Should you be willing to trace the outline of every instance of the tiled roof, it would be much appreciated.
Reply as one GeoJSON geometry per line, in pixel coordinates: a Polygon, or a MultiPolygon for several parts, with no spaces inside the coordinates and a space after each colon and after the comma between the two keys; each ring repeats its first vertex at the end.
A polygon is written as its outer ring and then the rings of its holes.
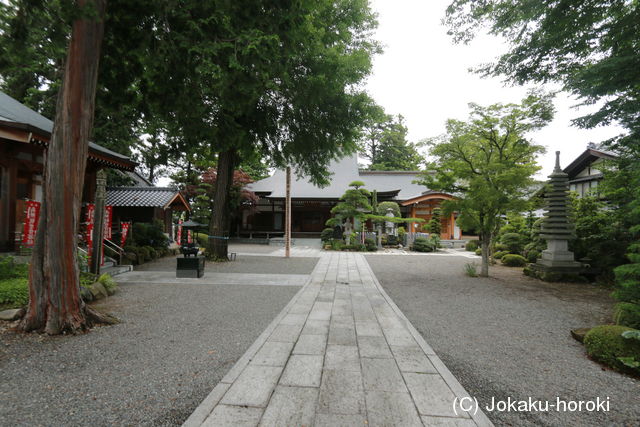
{"type": "Polygon", "coordinates": [[[182,200],[177,190],[171,188],[161,187],[108,187],[107,192],[106,205],[121,207],[155,207],[164,208],[177,197],[182,200]]]}
{"type": "MultiPolygon", "coordinates": [[[[357,156],[353,155],[331,162],[329,169],[332,174],[330,178],[331,182],[327,187],[319,188],[303,177],[299,179],[292,175],[291,196],[295,198],[324,199],[339,199],[348,188],[349,184],[354,181],[361,181],[365,183],[364,188],[370,191],[375,190],[379,192],[392,192],[399,191],[396,200],[404,200],[420,194],[428,189],[423,185],[416,184],[412,181],[419,179],[419,172],[395,171],[361,171],[358,167],[357,156]]],[[[276,170],[272,176],[248,185],[249,189],[270,198],[285,198],[285,180],[286,174],[284,170],[276,170]]]]}
{"type": "MultiPolygon", "coordinates": [[[[53,130],[53,122],[35,111],[22,104],[13,98],[1,91],[0,92],[0,121],[8,123],[15,126],[19,126],[33,132],[42,134],[48,138],[53,130]]],[[[136,163],[130,160],[128,156],[113,151],[89,141],[89,152],[103,155],[118,160],[127,164],[128,169],[132,170],[136,163]]]]}

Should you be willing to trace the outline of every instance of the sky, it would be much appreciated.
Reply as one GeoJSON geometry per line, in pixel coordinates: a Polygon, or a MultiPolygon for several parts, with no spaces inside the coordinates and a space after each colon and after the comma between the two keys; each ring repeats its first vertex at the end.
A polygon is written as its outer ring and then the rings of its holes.
{"type": "MultiPolygon", "coordinates": [[[[472,67],[492,61],[500,54],[507,51],[507,44],[501,39],[486,35],[479,36],[470,45],[456,45],[446,33],[446,28],[440,23],[451,0],[371,0],[371,7],[377,12],[379,24],[375,38],[383,44],[384,52],[374,59],[373,72],[367,83],[367,89],[376,101],[390,114],[402,114],[409,131],[408,140],[415,142],[444,133],[447,118],[466,119],[468,115],[467,103],[474,102],[483,105],[497,103],[519,102],[526,95],[527,87],[505,86],[500,78],[483,78],[467,70],[472,67]]],[[[566,166],[585,150],[588,142],[598,142],[620,133],[621,129],[612,126],[586,130],[572,126],[570,120],[591,111],[587,107],[576,109],[577,101],[561,91],[555,99],[556,114],[554,120],[545,128],[529,135],[533,140],[547,148],[546,154],[539,156],[538,162],[543,168],[536,178],[542,179],[551,173],[555,160],[555,151],[561,151],[561,166],[566,166]]]]}

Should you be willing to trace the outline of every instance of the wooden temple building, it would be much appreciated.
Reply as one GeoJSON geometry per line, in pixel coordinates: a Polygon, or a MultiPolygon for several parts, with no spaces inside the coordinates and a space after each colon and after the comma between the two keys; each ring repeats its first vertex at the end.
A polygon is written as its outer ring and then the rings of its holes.
{"type": "MultiPolygon", "coordinates": [[[[420,171],[369,171],[359,169],[356,156],[349,156],[330,163],[329,169],[332,174],[330,184],[323,188],[317,187],[307,179],[292,177],[291,188],[292,212],[292,236],[297,237],[317,237],[326,226],[326,221],[332,216],[331,211],[352,181],[363,181],[366,189],[370,191],[377,190],[378,202],[393,201],[398,203],[403,217],[417,217],[430,221],[434,209],[444,200],[451,199],[451,195],[429,191],[422,185],[414,182],[420,178],[420,171]]],[[[232,225],[232,234],[241,237],[266,237],[281,236],[284,232],[284,214],[286,171],[277,169],[272,176],[251,184],[247,187],[261,198],[253,210],[243,209],[232,225]]],[[[461,232],[455,223],[455,214],[445,218],[441,217],[442,225],[441,238],[446,240],[461,239],[461,232]]],[[[419,231],[420,225],[413,225],[409,231],[419,231]]]]}
{"type": "MultiPolygon", "coordinates": [[[[25,218],[25,205],[27,201],[42,202],[43,161],[45,153],[50,141],[53,122],[0,91],[0,251],[12,251],[16,249],[16,242],[20,242],[25,218]]],[[[125,171],[133,171],[137,164],[124,155],[115,152],[90,142],[86,169],[82,202],[93,203],[95,198],[96,182],[96,174],[100,169],[109,168],[125,171]]]]}

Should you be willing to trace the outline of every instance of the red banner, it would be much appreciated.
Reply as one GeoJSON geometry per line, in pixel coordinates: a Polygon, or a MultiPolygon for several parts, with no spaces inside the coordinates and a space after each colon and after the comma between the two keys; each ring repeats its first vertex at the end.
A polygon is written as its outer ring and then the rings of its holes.
{"type": "Polygon", "coordinates": [[[26,201],[26,206],[25,219],[22,238],[22,244],[27,247],[34,247],[36,234],[39,219],[40,211],[40,202],[34,201],[26,201]]]}
{"type": "Polygon", "coordinates": [[[181,225],[183,222],[180,218],[177,233],[176,241],[179,245],[183,244],[181,243],[182,231],[182,225],[181,225]]]}
{"type": "Polygon", "coordinates": [[[113,211],[113,207],[111,206],[106,206],[105,208],[104,225],[103,231],[104,239],[112,240],[112,227],[113,211]]]}
{"type": "Polygon", "coordinates": [[[87,245],[87,251],[90,259],[92,254],[93,248],[93,232],[94,224],[95,204],[87,204],[86,207],[85,221],[86,227],[86,233],[85,237],[87,245]]]}
{"type": "Polygon", "coordinates": [[[187,230],[187,243],[191,244],[193,242],[192,239],[192,230],[187,230]]]}
{"type": "Polygon", "coordinates": [[[124,222],[122,223],[121,224],[121,247],[124,247],[124,245],[128,236],[128,233],[131,226],[131,222],[124,222]]]}

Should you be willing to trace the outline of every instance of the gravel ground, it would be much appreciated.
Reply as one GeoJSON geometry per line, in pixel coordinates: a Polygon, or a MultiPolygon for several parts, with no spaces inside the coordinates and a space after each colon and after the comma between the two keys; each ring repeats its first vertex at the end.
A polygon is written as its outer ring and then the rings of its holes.
{"type": "MultiPolygon", "coordinates": [[[[114,326],[96,328],[88,334],[77,336],[49,337],[35,334],[17,335],[11,332],[0,321],[0,425],[59,426],[180,425],[206,396],[300,288],[284,286],[176,285],[122,285],[118,293],[95,306],[99,309],[115,314],[123,322],[114,326]]],[[[275,268],[263,257],[254,262],[261,263],[260,272],[294,272],[310,273],[317,259],[291,259],[275,268]]],[[[243,267],[240,261],[225,264],[226,270],[243,267]]],[[[154,264],[158,267],[170,261],[162,260],[154,264]]]]}
{"type": "Polygon", "coordinates": [[[610,322],[613,302],[609,296],[610,291],[593,285],[560,283],[552,284],[537,281],[521,275],[521,270],[499,266],[491,269],[492,279],[471,278],[464,275],[463,266],[471,260],[462,257],[433,255],[421,256],[390,256],[370,255],[366,258],[386,291],[471,395],[477,397],[482,407],[491,403],[492,396],[497,400],[534,398],[556,402],[556,397],[566,400],[591,400],[597,397],[610,398],[610,413],[568,412],[530,413],[486,412],[496,425],[550,425],[555,426],[578,425],[640,425],[640,381],[603,368],[587,358],[584,347],[570,337],[570,329],[597,325],[610,322]]]}
{"type": "MultiPolygon", "coordinates": [[[[227,262],[205,262],[205,272],[220,273],[247,273],[270,274],[310,274],[319,258],[303,257],[288,258],[281,257],[259,256],[238,255],[235,261],[227,262]]],[[[174,257],[166,257],[161,259],[135,267],[135,271],[175,271],[176,267],[176,261],[174,257]]]]}

